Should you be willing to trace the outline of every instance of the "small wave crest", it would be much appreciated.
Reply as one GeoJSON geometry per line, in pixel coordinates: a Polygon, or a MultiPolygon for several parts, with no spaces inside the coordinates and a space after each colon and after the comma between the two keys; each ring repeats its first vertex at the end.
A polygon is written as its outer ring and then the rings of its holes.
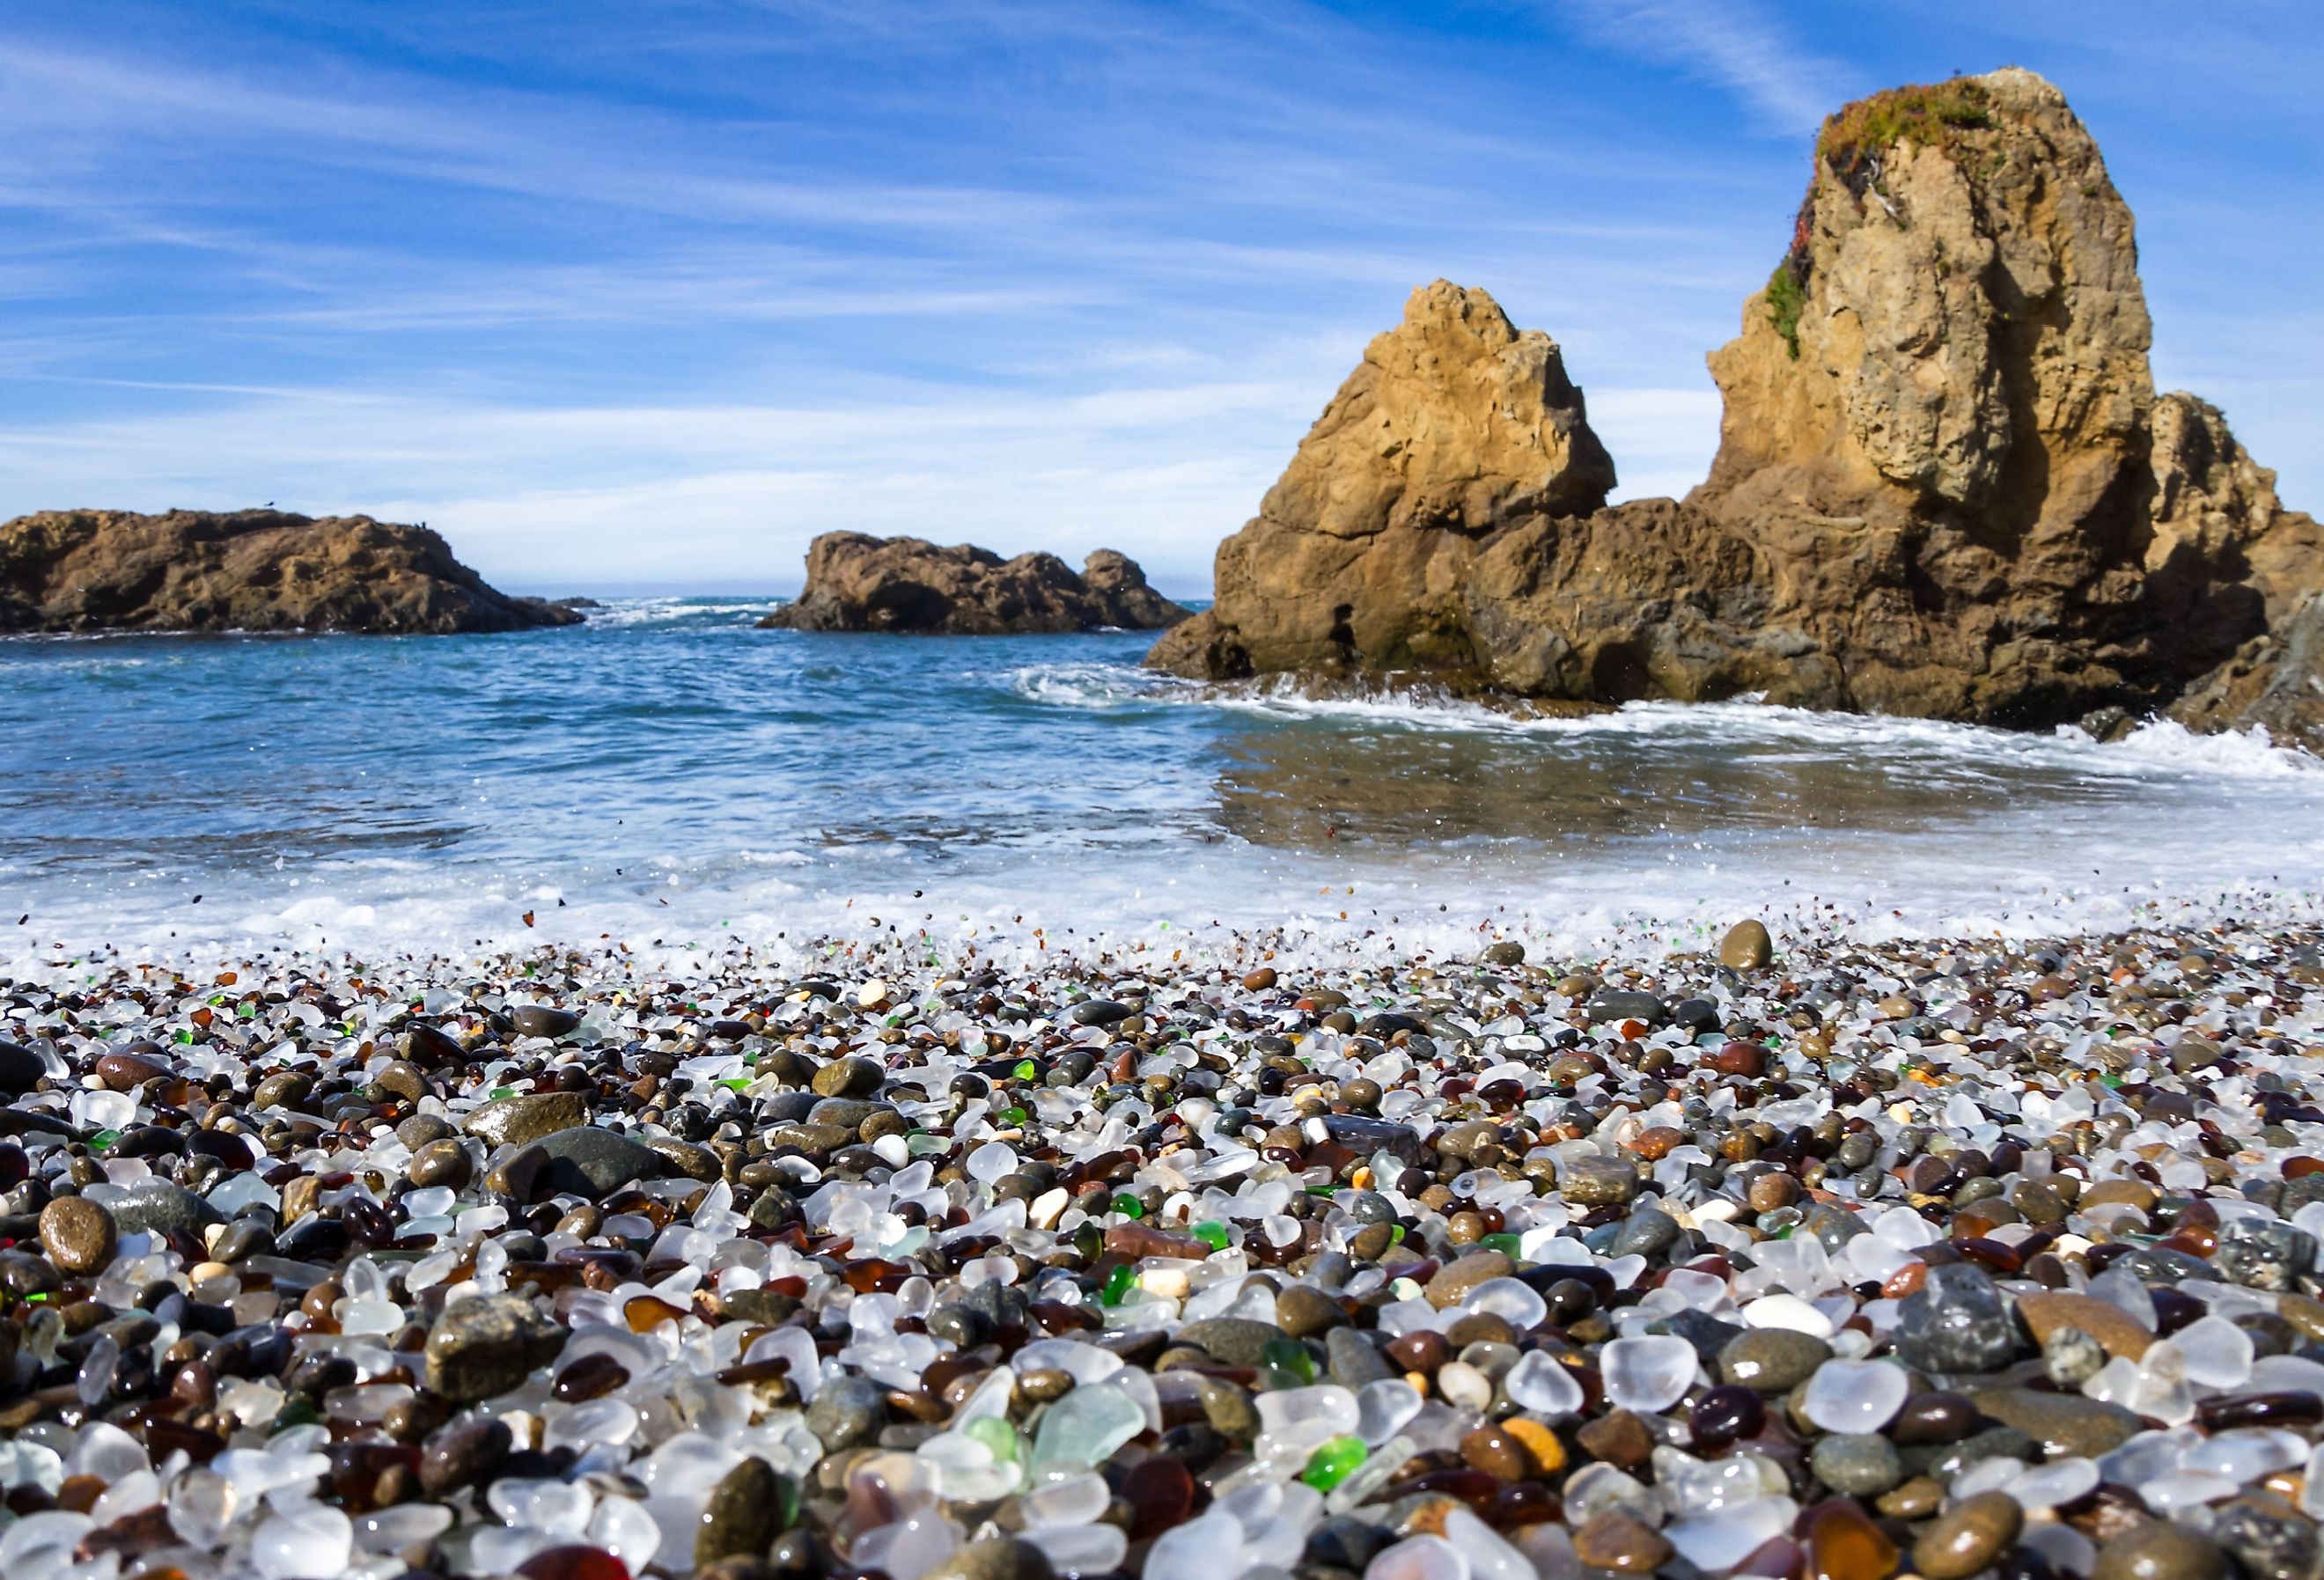
{"type": "Polygon", "coordinates": [[[605,600],[600,607],[585,610],[586,626],[598,629],[668,629],[689,626],[720,626],[752,624],[788,600],[772,597],[744,599],[664,596],[605,600]]]}

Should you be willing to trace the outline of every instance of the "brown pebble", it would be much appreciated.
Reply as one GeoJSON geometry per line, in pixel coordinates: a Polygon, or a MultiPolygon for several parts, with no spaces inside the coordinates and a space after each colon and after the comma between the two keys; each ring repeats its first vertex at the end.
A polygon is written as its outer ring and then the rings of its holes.
{"type": "Polygon", "coordinates": [[[1669,1561],[1674,1551],[1666,1538],[1634,1516],[1615,1508],[1596,1513],[1572,1535],[1574,1556],[1587,1566],[1628,1574],[1649,1574],[1669,1561]]]}
{"type": "Polygon", "coordinates": [[[1656,1441],[1644,1422],[1632,1410],[1617,1409],[1582,1427],[1576,1435],[1578,1443],[1592,1458],[1631,1471],[1648,1463],[1656,1441]]]}
{"type": "MultiPolygon", "coordinates": [[[[1962,1580],[1993,1564],[2015,1543],[2024,1525],[2023,1509],[2009,1494],[1997,1490],[1973,1494],[1943,1512],[1921,1535],[1912,1549],[1914,1565],[1927,1580],[1962,1580]]],[[[2141,1580],[2169,1580],[2164,1575],[2142,1575],[2141,1580]]]]}
{"type": "Polygon", "coordinates": [[[80,1197],[61,1197],[46,1204],[38,1217],[38,1234],[43,1251],[58,1270],[70,1277],[84,1277],[98,1273],[112,1262],[117,1247],[117,1232],[110,1213],[99,1204],[80,1197]]]}

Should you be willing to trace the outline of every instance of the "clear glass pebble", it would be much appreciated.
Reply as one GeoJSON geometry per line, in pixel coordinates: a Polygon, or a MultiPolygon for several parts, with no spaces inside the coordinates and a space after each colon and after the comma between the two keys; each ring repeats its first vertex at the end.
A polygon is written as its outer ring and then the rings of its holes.
{"type": "MultiPolygon", "coordinates": [[[[1470,1562],[1461,1550],[1442,1537],[1420,1534],[1388,1547],[1376,1555],[1364,1571],[1363,1580],[1471,1580],[1470,1562]]],[[[1200,1580],[1195,1576],[1176,1575],[1164,1580],[1200,1580]]],[[[1147,1580],[1156,1580],[1149,1569],[1147,1580]]]]}
{"type": "Polygon", "coordinates": [[[1834,1358],[1824,1362],[1807,1383],[1801,1403],[1802,1414],[1826,1432],[1857,1434],[1877,1432],[1895,1418],[1911,1391],[1910,1379],[1903,1368],[1884,1361],[1851,1361],[1834,1358]]]}
{"type": "Polygon", "coordinates": [[[1670,1335],[1646,1335],[1615,1339],[1604,1345],[1600,1363],[1608,1399],[1615,1407],[1658,1415],[1678,1402],[1695,1381],[1700,1365],[1693,1346],[1684,1339],[1670,1335]]]}

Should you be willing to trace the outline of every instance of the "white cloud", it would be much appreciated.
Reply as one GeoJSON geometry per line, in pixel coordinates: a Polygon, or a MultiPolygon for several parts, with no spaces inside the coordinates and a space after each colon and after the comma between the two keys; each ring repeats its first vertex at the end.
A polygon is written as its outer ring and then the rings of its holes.
{"type": "Polygon", "coordinates": [[[1801,47],[1750,0],[1558,0],[1558,9],[1590,41],[1653,63],[1669,66],[1735,94],[1773,129],[1792,130],[1812,127],[1849,96],[1850,77],[1845,66],[1801,47]]]}

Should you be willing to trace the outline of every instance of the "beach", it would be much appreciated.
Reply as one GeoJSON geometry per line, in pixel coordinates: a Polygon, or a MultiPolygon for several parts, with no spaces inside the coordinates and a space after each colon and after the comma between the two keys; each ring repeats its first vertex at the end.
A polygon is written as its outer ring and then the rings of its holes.
{"type": "Polygon", "coordinates": [[[1884,941],[1742,929],[1681,956],[1564,957],[1502,936],[1454,953],[1314,948],[1251,931],[1194,950],[942,949],[907,933],[656,958],[620,942],[458,956],[274,950],[191,967],[120,952],[16,965],[0,993],[0,1079],[10,1087],[0,1222],[20,1383],[4,1409],[12,1562],[205,1574],[601,1573],[966,1575],[1056,1573],[1509,1575],[1641,1567],[1969,1575],[2010,1545],[2076,1572],[2210,1575],[2220,1554],[2314,1551],[2307,1437],[2324,1417],[2324,1307],[2310,1297],[2323,1164],[2324,929],[2222,921],[2065,939],[1884,941]],[[281,1502],[267,1490],[321,1475],[329,1497],[281,1502]],[[2178,1525],[2129,1513],[2133,1490],[2178,1525]]]}

